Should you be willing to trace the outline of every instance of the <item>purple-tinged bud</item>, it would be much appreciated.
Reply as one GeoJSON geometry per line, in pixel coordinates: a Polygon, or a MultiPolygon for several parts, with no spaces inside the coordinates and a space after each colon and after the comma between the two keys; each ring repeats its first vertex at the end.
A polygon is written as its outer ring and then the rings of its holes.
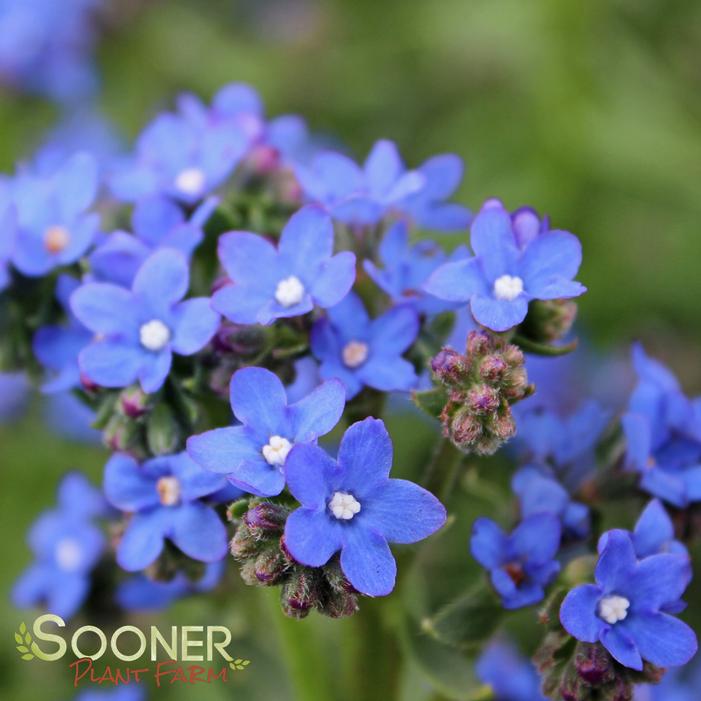
{"type": "Polygon", "coordinates": [[[95,383],[83,373],[81,371],[80,376],[80,382],[82,386],[86,391],[91,392],[95,392],[99,390],[100,386],[95,383]]]}
{"type": "Polygon", "coordinates": [[[496,383],[502,382],[509,366],[502,356],[495,354],[489,354],[481,362],[479,369],[480,376],[485,382],[496,383]]]}
{"type": "Polygon", "coordinates": [[[492,344],[492,339],[485,331],[471,331],[468,336],[466,348],[467,355],[472,359],[476,357],[485,355],[489,351],[492,344]]]}
{"type": "Polygon", "coordinates": [[[599,644],[594,644],[580,643],[577,647],[574,664],[579,677],[585,681],[589,686],[601,686],[609,683],[615,678],[615,671],[612,659],[607,651],[599,644]]]}
{"type": "Polygon", "coordinates": [[[148,411],[149,405],[149,396],[138,386],[132,386],[122,391],[119,398],[120,408],[123,414],[128,417],[134,419],[141,417],[148,411]]]}
{"type": "Polygon", "coordinates": [[[239,525],[233,537],[230,542],[230,554],[237,560],[245,560],[256,555],[260,549],[259,541],[254,537],[249,528],[244,525],[239,525]]]}
{"type": "Polygon", "coordinates": [[[268,586],[278,583],[284,575],[286,570],[289,566],[284,556],[276,546],[265,550],[256,558],[254,568],[256,578],[259,583],[268,586]]]}
{"type": "Polygon", "coordinates": [[[455,445],[462,450],[469,450],[482,437],[483,431],[482,423],[472,413],[466,406],[457,411],[450,422],[448,429],[448,435],[455,445]]]}
{"type": "Polygon", "coordinates": [[[476,385],[471,388],[467,395],[467,405],[470,411],[478,416],[486,416],[491,414],[499,408],[501,401],[497,390],[487,385],[476,385]]]}
{"type": "Polygon", "coordinates": [[[306,617],[317,601],[317,585],[315,581],[316,576],[314,571],[303,568],[299,568],[294,571],[283,585],[281,592],[281,604],[284,615],[294,618],[302,618],[306,617]]]}
{"type": "Polygon", "coordinates": [[[523,324],[523,331],[526,337],[538,342],[552,342],[563,338],[571,329],[577,315],[578,308],[576,303],[572,300],[558,299],[559,300],[533,301],[529,307],[528,315],[523,324]]]}
{"type": "Polygon", "coordinates": [[[489,427],[494,436],[502,443],[514,436],[516,432],[516,426],[510,409],[507,409],[504,414],[496,416],[490,424],[489,427]]]}
{"type": "Polygon", "coordinates": [[[212,345],[217,352],[221,354],[232,354],[237,356],[248,357],[255,355],[259,353],[265,341],[265,332],[253,325],[241,325],[225,322],[219,328],[212,341],[212,345]]]}
{"type": "Polygon", "coordinates": [[[247,163],[257,174],[264,175],[274,172],[280,166],[280,155],[277,149],[269,145],[262,144],[255,147],[246,159],[247,163]]]}
{"type": "Polygon", "coordinates": [[[289,511],[284,507],[271,502],[261,502],[251,507],[243,516],[243,521],[256,535],[256,531],[266,531],[271,533],[259,534],[262,535],[270,535],[278,533],[282,533],[289,511]]]}
{"type": "Polygon", "coordinates": [[[437,379],[448,386],[458,383],[465,378],[466,371],[465,358],[455,350],[445,347],[431,360],[431,368],[437,379]]]}

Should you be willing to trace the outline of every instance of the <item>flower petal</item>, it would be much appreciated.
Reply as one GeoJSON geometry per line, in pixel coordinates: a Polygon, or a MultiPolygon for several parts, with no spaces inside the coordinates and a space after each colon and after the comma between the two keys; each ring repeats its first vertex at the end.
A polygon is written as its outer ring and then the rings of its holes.
{"type": "Polygon", "coordinates": [[[285,475],[288,489],[295,498],[305,507],[325,510],[327,500],[340,477],[340,471],[336,462],[322,449],[315,445],[307,444],[297,444],[291,450],[285,463],[285,475]]]}
{"type": "Polygon", "coordinates": [[[136,347],[115,341],[101,341],[92,344],[82,350],[79,356],[79,366],[84,375],[93,382],[103,387],[125,387],[131,384],[136,380],[143,365],[146,354],[136,347]]]}
{"type": "Polygon", "coordinates": [[[170,371],[172,363],[172,353],[168,347],[156,354],[142,354],[143,360],[138,376],[143,391],[149,394],[158,391],[163,385],[170,371]]]}
{"type": "Polygon", "coordinates": [[[317,272],[310,286],[310,293],[317,305],[323,308],[333,307],[344,299],[349,292],[355,280],[355,270],[356,258],[354,253],[344,251],[326,260],[317,272]]]}
{"type": "Polygon", "coordinates": [[[292,424],[292,431],[296,442],[305,442],[326,434],[333,429],[340,419],[345,406],[345,388],[339,380],[332,379],[324,382],[305,397],[289,407],[289,413],[292,424]]]}
{"type": "Polygon", "coordinates": [[[219,314],[212,309],[209,298],[202,297],[187,300],[177,305],[174,311],[173,321],[174,325],[174,335],[172,341],[172,347],[175,352],[182,355],[191,355],[202,349],[211,339],[216,332],[219,325],[219,314]]]}
{"type": "Polygon", "coordinates": [[[229,278],[236,284],[250,284],[254,287],[259,287],[261,282],[267,283],[270,288],[274,291],[273,282],[279,278],[278,271],[278,252],[272,244],[261,236],[248,232],[237,231],[223,234],[218,238],[218,256],[229,278]]]}
{"type": "Polygon", "coordinates": [[[172,541],[183,553],[196,560],[206,562],[213,562],[223,559],[227,553],[227,533],[224,525],[214,510],[198,502],[192,502],[176,508],[173,520],[172,541]]]}
{"type": "Polygon", "coordinates": [[[672,616],[662,613],[638,613],[627,618],[623,624],[626,631],[634,641],[642,658],[647,661],[659,667],[681,666],[687,663],[696,653],[698,646],[695,633],[687,624],[672,616]]]}
{"type": "Polygon", "coordinates": [[[596,582],[603,588],[605,593],[609,593],[613,591],[625,591],[630,585],[636,566],[636,557],[632,541],[627,531],[619,530],[611,530],[608,535],[607,543],[599,558],[595,572],[596,582]]]}
{"type": "Polygon", "coordinates": [[[285,545],[294,559],[303,564],[310,567],[319,567],[327,563],[333,554],[341,549],[343,524],[332,518],[324,511],[312,510],[300,507],[290,514],[285,525],[285,545]]]}
{"type": "Polygon", "coordinates": [[[373,352],[384,355],[400,354],[407,350],[416,339],[419,331],[419,320],[417,314],[412,308],[405,306],[392,308],[381,316],[371,322],[371,340],[373,352]]]}
{"type": "Polygon", "coordinates": [[[561,536],[561,525],[559,519],[552,514],[540,513],[527,517],[516,527],[511,536],[512,545],[517,554],[530,562],[543,564],[554,559],[560,546],[561,536]]]}
{"type": "Polygon", "coordinates": [[[444,264],[434,271],[423,286],[423,290],[436,297],[449,301],[466,302],[475,294],[483,295],[487,294],[488,289],[479,261],[475,258],[470,258],[444,264]]]}
{"type": "Polygon", "coordinates": [[[340,560],[342,570],[354,588],[361,593],[368,596],[383,596],[388,594],[393,590],[396,577],[396,563],[385,538],[373,531],[349,524],[344,530],[344,541],[340,560]]]}
{"type": "Polygon", "coordinates": [[[604,646],[618,662],[626,667],[640,671],[643,669],[643,663],[639,652],[634,642],[620,624],[615,626],[601,628],[600,641],[604,646]]]}
{"type": "Polygon", "coordinates": [[[138,308],[130,291],[112,284],[104,283],[88,283],[80,287],[71,295],[70,302],[71,310],[82,324],[92,331],[99,334],[123,334],[134,338],[138,331],[139,320],[138,315],[138,308]]]}
{"type": "Polygon", "coordinates": [[[503,208],[488,208],[481,211],[474,219],[471,228],[470,240],[472,249],[479,259],[486,278],[491,282],[503,274],[514,274],[514,268],[518,255],[518,251],[509,214],[503,208]]]}
{"type": "Polygon", "coordinates": [[[433,494],[414,483],[403,479],[390,479],[366,497],[361,504],[361,513],[357,516],[362,518],[363,525],[383,535],[389,542],[404,543],[415,543],[429,536],[442,527],[446,520],[446,509],[433,494]]]}
{"type": "Polygon", "coordinates": [[[244,461],[257,460],[261,453],[244,426],[236,426],[214,429],[189,438],[187,442],[187,451],[191,458],[205,469],[221,474],[230,474],[237,465],[244,461]]]}
{"type": "Polygon", "coordinates": [[[525,319],[528,309],[528,302],[523,295],[513,300],[499,300],[489,296],[478,295],[473,297],[470,305],[472,313],[476,321],[490,329],[499,332],[508,330],[519,324],[525,319]]]}
{"type": "Polygon", "coordinates": [[[365,384],[381,391],[408,391],[416,386],[418,379],[413,365],[408,361],[399,357],[383,357],[379,355],[372,357],[356,371],[357,377],[365,384]]]}
{"type": "Polygon", "coordinates": [[[582,254],[581,244],[575,235],[562,231],[550,231],[536,237],[526,248],[519,265],[519,272],[524,281],[525,289],[534,297],[540,299],[548,299],[553,298],[547,293],[554,280],[561,279],[567,281],[572,280],[577,273],[581,264],[582,254]]]}
{"type": "Polygon", "coordinates": [[[232,378],[230,388],[230,399],[232,408],[237,419],[244,424],[266,433],[270,436],[284,434],[289,422],[286,417],[287,399],[285,389],[278,376],[266,369],[255,367],[248,367],[237,371],[232,378]]]}
{"type": "Polygon", "coordinates": [[[643,558],[660,552],[664,545],[673,540],[674,536],[674,528],[670,518],[661,502],[656,499],[652,499],[637,520],[633,534],[633,540],[637,557],[643,558]]]}
{"type": "Polygon", "coordinates": [[[159,499],[155,481],[143,471],[135,459],[128,455],[120,453],[116,453],[110,458],[105,467],[104,482],[105,496],[112,505],[124,511],[139,511],[158,505],[159,499]]]}
{"type": "Polygon", "coordinates": [[[598,586],[591,584],[583,584],[572,589],[567,595],[562,603],[560,610],[560,621],[567,632],[578,640],[590,643],[598,642],[600,633],[605,624],[597,613],[599,600],[602,596],[602,591],[598,586]]]}
{"type": "Polygon", "coordinates": [[[173,249],[160,249],[147,258],[140,268],[135,277],[132,286],[133,293],[148,304],[149,308],[153,311],[163,313],[169,310],[171,306],[181,300],[186,294],[189,284],[189,273],[188,262],[183,254],[173,249]]]}
{"type": "Polygon", "coordinates": [[[674,604],[679,600],[690,582],[692,574],[690,561],[688,557],[682,554],[675,554],[664,553],[649,556],[639,562],[626,587],[621,587],[620,592],[625,593],[629,592],[633,611],[655,611],[667,605],[674,604]]]}
{"type": "Polygon", "coordinates": [[[119,566],[128,571],[135,571],[142,570],[156,560],[163,548],[165,535],[170,525],[170,510],[165,508],[157,508],[148,512],[135,514],[129,522],[117,548],[116,558],[119,566]]]}
{"type": "Polygon", "coordinates": [[[470,547],[473,557],[484,567],[491,570],[500,567],[508,556],[509,547],[507,537],[499,525],[489,518],[483,517],[474,521],[470,543],[470,547]]]}
{"type": "Polygon", "coordinates": [[[343,472],[343,486],[359,496],[370,493],[389,476],[392,463],[393,451],[392,441],[382,420],[369,417],[350,426],[341,440],[338,452],[338,463],[343,472]]]}
{"type": "Polygon", "coordinates": [[[278,251],[292,271],[298,272],[315,269],[325,260],[331,257],[333,252],[334,236],[333,224],[331,218],[321,207],[314,205],[308,205],[297,211],[289,220],[282,231],[278,246],[278,251]]]}

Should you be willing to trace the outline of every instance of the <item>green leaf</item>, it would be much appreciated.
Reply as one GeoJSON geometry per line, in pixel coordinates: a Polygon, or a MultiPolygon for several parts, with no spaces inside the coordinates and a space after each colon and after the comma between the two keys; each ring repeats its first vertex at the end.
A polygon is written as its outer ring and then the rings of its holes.
{"type": "Polygon", "coordinates": [[[412,399],[416,405],[430,416],[438,419],[448,399],[447,391],[442,387],[434,387],[433,389],[424,391],[416,391],[412,393],[412,399]]]}
{"type": "Polygon", "coordinates": [[[439,610],[435,616],[425,619],[422,623],[422,629],[437,640],[462,650],[477,650],[492,634],[500,623],[504,610],[496,596],[489,588],[483,579],[471,590],[439,610]]]}
{"type": "Polygon", "coordinates": [[[550,345],[543,343],[537,342],[522,336],[516,335],[510,341],[518,346],[524,351],[535,355],[548,356],[552,357],[566,355],[575,350],[578,346],[578,338],[565,345],[559,346],[550,345]]]}

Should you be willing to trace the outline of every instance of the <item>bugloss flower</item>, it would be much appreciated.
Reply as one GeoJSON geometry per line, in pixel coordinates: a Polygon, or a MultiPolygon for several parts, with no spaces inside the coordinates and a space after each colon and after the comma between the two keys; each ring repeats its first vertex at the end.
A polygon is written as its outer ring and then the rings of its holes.
{"type": "Polygon", "coordinates": [[[621,418],[627,442],[626,463],[641,474],[640,486],[649,493],[683,509],[690,503],[701,500],[701,409],[698,402],[692,402],[683,394],[674,375],[660,363],[648,357],[640,345],[634,345],[633,350],[633,360],[639,381],[630,399],[627,413],[621,418]]]}
{"type": "MultiPolygon", "coordinates": [[[[391,299],[396,304],[405,303],[414,307],[418,312],[428,315],[436,314],[454,308],[455,304],[445,302],[427,294],[422,288],[429,275],[449,257],[435,242],[426,240],[410,245],[407,225],[403,222],[397,222],[387,231],[379,248],[379,258],[385,268],[379,268],[372,260],[364,260],[363,265],[365,270],[371,278],[391,299]]],[[[468,256],[467,250],[460,246],[449,259],[456,260],[468,256]]]]}
{"type": "Polygon", "coordinates": [[[480,680],[491,687],[495,698],[499,701],[545,701],[545,697],[540,693],[540,678],[532,662],[520,654],[511,644],[499,640],[490,644],[477,661],[475,667],[476,674],[480,680]]]}
{"type": "Polygon", "coordinates": [[[517,325],[525,319],[530,301],[578,297],[587,290],[584,286],[573,280],[581,264],[581,245],[575,236],[565,231],[553,230],[540,235],[522,249],[518,245],[510,216],[501,207],[490,207],[481,211],[472,222],[470,242],[475,257],[444,264],[431,275],[424,289],[438,298],[454,302],[469,302],[475,321],[495,331],[504,331],[517,325]]]}
{"type": "Polygon", "coordinates": [[[538,513],[546,513],[554,515],[560,519],[564,531],[576,538],[583,538],[589,533],[590,519],[589,509],[583,504],[573,501],[567,491],[554,477],[538,467],[530,465],[520,469],[514,476],[512,480],[512,489],[518,496],[521,509],[521,515],[525,518],[538,513]]]}
{"type": "Polygon", "coordinates": [[[161,194],[169,196],[191,205],[200,200],[220,185],[234,170],[248,149],[250,137],[235,121],[204,118],[195,120],[190,112],[165,113],[158,116],[144,130],[136,143],[135,154],[118,165],[110,180],[111,191],[120,200],[132,202],[146,196],[161,194]]]}
{"type": "Polygon", "coordinates": [[[316,306],[324,308],[333,306],[342,300],[350,290],[355,278],[355,255],[349,251],[333,255],[334,234],[331,219],[317,207],[310,206],[302,209],[292,216],[282,232],[277,248],[265,238],[249,232],[230,232],[219,237],[219,258],[232,284],[225,285],[213,295],[212,302],[214,308],[235,323],[250,324],[269,324],[278,318],[299,316],[310,311],[316,306]]]}
{"type": "Polygon", "coordinates": [[[205,471],[184,453],[157,457],[140,465],[130,456],[118,453],[111,457],[105,468],[104,487],[106,497],[113,506],[131,514],[125,531],[117,547],[117,562],[124,570],[133,571],[144,569],[158,558],[167,539],[188,556],[198,561],[211,562],[221,560],[227,552],[227,534],[223,523],[212,508],[202,503],[201,499],[216,492],[225,484],[221,476],[205,471]]]}
{"type": "Polygon", "coordinates": [[[204,236],[202,228],[211,215],[216,206],[217,198],[209,198],[200,205],[188,220],[181,207],[171,200],[160,196],[152,196],[139,201],[134,208],[132,219],[133,235],[123,231],[112,232],[92,253],[89,259],[92,273],[98,280],[110,282],[124,286],[130,286],[139,268],[153,251],[163,248],[170,248],[180,251],[188,260],[204,236]]]}
{"type": "Polygon", "coordinates": [[[419,325],[418,315],[412,308],[405,306],[393,308],[378,318],[371,320],[358,296],[352,292],[339,304],[327,311],[327,315],[314,324],[311,334],[311,349],[320,363],[320,375],[325,378],[337,377],[345,385],[348,399],[354,397],[365,385],[381,391],[408,391],[416,385],[417,378],[414,366],[401,356],[413,343],[418,335],[419,325]]]}
{"type": "Polygon", "coordinates": [[[81,370],[92,382],[105,387],[125,387],[138,380],[146,393],[156,392],[163,384],[170,370],[173,354],[192,355],[204,347],[215,333],[219,323],[219,317],[210,307],[209,298],[196,298],[182,301],[190,283],[187,261],[181,253],[171,249],[163,249],[151,255],[138,271],[130,290],[108,283],[88,283],[76,290],[71,297],[71,307],[76,317],[89,329],[97,335],[93,342],[80,353],[79,360],[81,370]]]}
{"type": "Polygon", "coordinates": [[[290,453],[285,468],[288,488],[301,505],[287,519],[284,536],[287,549],[295,560],[310,567],[319,567],[327,563],[334,554],[340,551],[340,564],[344,574],[356,590],[363,594],[377,596],[389,594],[394,586],[397,567],[387,542],[413,543],[428,537],[445,523],[446,513],[442,504],[429,492],[409,481],[389,478],[392,461],[392,442],[381,420],[369,418],[352,425],[341,439],[337,461],[315,445],[296,445],[290,453]]]}
{"type": "MultiPolygon", "coordinates": [[[[674,526],[671,519],[660,501],[653,499],[648,504],[639,517],[630,536],[632,540],[636,556],[640,559],[656,554],[669,553],[688,557],[688,552],[684,544],[674,538],[674,526]]],[[[600,537],[598,544],[598,552],[602,553],[608,541],[608,531],[600,537]]]]}
{"type": "MultiPolygon", "coordinates": [[[[541,217],[535,209],[528,206],[522,206],[509,213],[511,219],[514,234],[518,247],[522,249],[526,247],[529,243],[542,234],[550,230],[549,217],[546,215],[541,217]]],[[[501,209],[507,211],[503,203],[499,198],[490,198],[483,203],[481,211],[489,209],[501,209]]]]}
{"type": "Polygon", "coordinates": [[[561,622],[569,634],[581,641],[591,643],[600,642],[620,664],[636,670],[643,670],[643,660],[662,667],[684,665],[697,651],[696,635],[688,626],[665,611],[679,611],[680,599],[691,578],[690,559],[674,554],[656,554],[637,561],[632,539],[626,531],[614,530],[609,532],[595,571],[596,584],[585,584],[572,589],[564,600],[560,612],[561,622]]]}
{"type": "Polygon", "coordinates": [[[122,608],[132,611],[152,611],[164,609],[179,599],[191,594],[205,593],[214,589],[219,582],[224,570],[224,561],[217,561],[207,565],[204,572],[200,578],[194,581],[182,572],[178,572],[173,578],[167,581],[153,580],[142,574],[137,575],[121,583],[116,591],[116,601],[122,608]]]}
{"type": "Polygon", "coordinates": [[[87,153],[81,153],[73,156],[60,168],[51,174],[42,176],[27,172],[20,172],[10,184],[12,200],[17,217],[17,232],[12,254],[12,263],[24,275],[38,277],[46,274],[55,268],[73,263],[83,255],[92,242],[98,230],[100,216],[86,212],[95,200],[98,187],[98,171],[95,159],[87,153]]]}
{"type": "Polygon", "coordinates": [[[345,403],[345,392],[340,382],[332,380],[323,383],[313,391],[295,403],[289,405],[284,386],[275,374],[262,368],[245,368],[236,372],[231,380],[230,397],[233,413],[242,425],[216,429],[190,438],[186,446],[193,460],[206,469],[226,476],[230,482],[244,490],[262,496],[272,496],[280,493],[285,485],[284,468],[289,452],[295,444],[311,442],[330,431],[339,422],[345,403]]]}
{"type": "Polygon", "coordinates": [[[68,318],[66,324],[40,327],[33,339],[33,351],[39,361],[50,374],[50,378],[43,384],[43,391],[50,393],[60,392],[71,389],[80,385],[80,373],[78,358],[80,351],[88,345],[94,335],[75,317],[70,308],[69,301],[71,294],[81,285],[77,279],[63,274],[57,281],[56,295],[68,318]]]}
{"type": "Polygon", "coordinates": [[[501,598],[503,606],[508,609],[516,609],[534,604],[544,599],[544,589],[558,572],[561,567],[555,558],[560,545],[561,527],[558,518],[550,514],[539,513],[525,518],[508,536],[492,519],[480,518],[474,522],[470,546],[473,557],[489,571],[492,585],[501,598]]]}
{"type": "Polygon", "coordinates": [[[464,228],[469,223],[470,211],[459,205],[444,203],[457,188],[462,176],[462,163],[456,155],[445,155],[432,158],[417,169],[407,171],[393,141],[380,140],[373,147],[362,168],[351,159],[339,153],[328,152],[317,155],[308,166],[296,165],[295,172],[308,201],[321,204],[338,220],[351,225],[373,225],[389,214],[406,218],[423,227],[450,230],[464,228]]]}
{"type": "Polygon", "coordinates": [[[34,524],[29,533],[29,543],[36,559],[14,585],[12,596],[16,606],[25,607],[44,605],[48,611],[64,618],[70,618],[79,608],[89,593],[90,585],[90,573],[97,563],[104,549],[105,541],[103,534],[93,522],[95,518],[106,514],[106,504],[99,491],[90,485],[81,474],[68,474],[59,485],[57,508],[44,513],[34,524]]]}

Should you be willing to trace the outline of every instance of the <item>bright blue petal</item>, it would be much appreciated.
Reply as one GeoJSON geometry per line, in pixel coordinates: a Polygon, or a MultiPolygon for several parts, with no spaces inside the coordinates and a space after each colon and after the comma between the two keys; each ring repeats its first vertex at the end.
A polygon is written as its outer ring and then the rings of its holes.
{"type": "Polygon", "coordinates": [[[680,599],[691,579],[692,573],[690,560],[687,556],[676,554],[656,554],[641,560],[631,577],[619,590],[630,594],[631,608],[634,612],[643,611],[656,611],[669,604],[674,604],[680,599]]]}
{"type": "Polygon", "coordinates": [[[474,296],[471,301],[471,311],[476,321],[494,331],[502,332],[512,328],[520,323],[525,319],[528,308],[528,301],[522,296],[512,300],[500,300],[487,296],[474,296]]]}
{"type": "Polygon", "coordinates": [[[633,534],[633,540],[637,557],[642,558],[661,552],[664,547],[674,539],[674,530],[672,522],[664,507],[659,500],[653,498],[642,512],[635,526],[633,534]]]}
{"type": "Polygon", "coordinates": [[[504,209],[490,208],[480,212],[475,218],[472,223],[470,240],[473,251],[480,260],[484,273],[488,281],[492,282],[501,275],[514,273],[516,261],[518,257],[518,251],[512,229],[510,216],[504,209]]]}
{"type": "Polygon", "coordinates": [[[172,353],[168,347],[156,354],[151,353],[143,355],[143,361],[139,370],[138,377],[139,381],[144,392],[148,394],[158,391],[163,385],[170,371],[172,363],[172,353]]]}
{"type": "Polygon", "coordinates": [[[102,283],[88,283],[77,289],[71,296],[70,300],[71,310],[82,324],[95,333],[108,335],[115,334],[125,335],[129,338],[136,337],[139,323],[138,308],[130,291],[112,284],[102,283]]]}
{"type": "Polygon", "coordinates": [[[659,667],[681,666],[685,664],[695,655],[698,648],[696,635],[690,627],[678,619],[663,613],[643,613],[629,616],[624,623],[625,630],[630,635],[643,659],[659,667]]]}
{"type": "Polygon", "coordinates": [[[172,345],[174,352],[183,355],[191,355],[202,349],[211,339],[218,329],[220,317],[211,307],[210,298],[200,297],[186,300],[176,306],[173,316],[173,324],[174,330],[172,345]]]}
{"type": "Polygon", "coordinates": [[[425,176],[426,184],[422,194],[426,194],[436,201],[450,197],[459,186],[463,176],[464,169],[462,159],[454,154],[442,154],[433,157],[424,162],[418,170],[425,176]]]}
{"type": "Polygon", "coordinates": [[[388,477],[392,463],[393,452],[392,441],[382,420],[369,417],[350,426],[341,440],[338,452],[338,463],[343,471],[343,486],[360,496],[370,493],[388,477]]]}
{"type": "Polygon", "coordinates": [[[232,467],[230,472],[227,476],[231,483],[243,490],[259,496],[275,496],[281,492],[285,485],[285,479],[283,474],[277,467],[269,465],[260,454],[253,460],[245,460],[232,467]]]}
{"type": "Polygon", "coordinates": [[[189,285],[189,274],[188,263],[183,254],[172,249],[163,249],[157,251],[147,258],[135,276],[132,287],[134,295],[140,299],[145,300],[151,310],[163,313],[185,296],[189,285]]]}
{"type": "Polygon", "coordinates": [[[473,525],[470,546],[473,557],[484,567],[491,570],[500,567],[508,556],[509,544],[504,531],[491,519],[483,517],[476,520],[473,525]]]}
{"type": "Polygon", "coordinates": [[[285,523],[285,545],[294,559],[303,564],[312,567],[319,567],[327,563],[333,554],[342,548],[344,526],[324,511],[312,510],[301,508],[292,512],[285,523]]]}
{"type": "Polygon", "coordinates": [[[71,157],[61,169],[54,175],[55,191],[62,215],[65,219],[69,220],[81,213],[90,206],[96,197],[99,180],[97,162],[90,153],[78,153],[71,157]]]}
{"type": "Polygon", "coordinates": [[[349,524],[351,526],[344,529],[344,541],[340,560],[342,570],[354,588],[361,593],[368,596],[382,596],[387,595],[393,590],[396,577],[396,563],[385,538],[372,531],[349,524]]]}
{"type": "Polygon", "coordinates": [[[250,433],[242,426],[213,429],[199,435],[190,437],[187,442],[187,450],[192,459],[206,469],[221,474],[230,474],[235,466],[244,461],[257,460],[260,456],[260,449],[255,444],[250,433]]]}
{"type": "Polygon", "coordinates": [[[263,289],[265,282],[272,292],[274,292],[274,284],[280,277],[278,269],[278,255],[274,246],[264,238],[253,233],[237,231],[221,235],[218,240],[218,252],[219,258],[229,278],[236,284],[250,284],[253,288],[263,289]]]}
{"type": "Polygon", "coordinates": [[[604,627],[601,632],[600,639],[604,646],[619,663],[626,667],[640,671],[643,669],[643,663],[639,652],[634,642],[630,637],[623,629],[621,625],[615,625],[611,627],[604,627]]]}
{"type": "Polygon", "coordinates": [[[46,596],[46,607],[48,611],[65,619],[71,618],[78,610],[88,595],[90,588],[90,578],[82,574],[73,574],[67,575],[63,574],[59,577],[55,576],[51,579],[46,596]]]}
{"type": "Polygon", "coordinates": [[[283,428],[287,426],[286,410],[287,404],[287,399],[284,386],[278,377],[273,373],[263,368],[249,367],[237,371],[232,377],[230,389],[230,399],[232,408],[237,419],[244,424],[266,433],[270,436],[283,433],[283,428]]]}
{"type": "Polygon", "coordinates": [[[381,391],[408,391],[416,386],[418,379],[413,365],[408,361],[402,358],[392,357],[384,357],[380,355],[374,355],[356,370],[356,376],[365,384],[381,391]]]}
{"type": "Polygon", "coordinates": [[[595,575],[596,581],[607,593],[625,590],[629,586],[636,567],[636,557],[632,541],[628,533],[622,530],[611,530],[605,548],[601,554],[596,567],[595,575]]]}
{"type": "Polygon", "coordinates": [[[545,514],[541,513],[530,516],[524,519],[513,532],[510,538],[515,552],[526,560],[536,563],[546,563],[553,560],[559,548],[561,537],[561,526],[559,520],[551,514],[545,514]]]}
{"type": "Polygon", "coordinates": [[[184,223],[185,219],[183,211],[176,203],[169,199],[161,196],[143,198],[135,205],[132,216],[133,229],[136,235],[152,247],[157,247],[168,233],[176,227],[184,223]]]}
{"type": "Polygon", "coordinates": [[[183,553],[196,560],[206,562],[215,562],[225,557],[227,553],[227,533],[224,525],[214,510],[197,502],[192,502],[178,507],[173,519],[172,541],[183,553]]]}
{"type": "Polygon", "coordinates": [[[356,518],[362,517],[363,526],[368,527],[384,536],[389,542],[404,543],[415,543],[427,537],[442,527],[446,520],[446,510],[439,500],[431,493],[410,481],[399,479],[391,479],[379,486],[361,502],[361,512],[356,518]]]}
{"type": "Polygon", "coordinates": [[[576,587],[567,594],[560,608],[560,621],[567,632],[578,640],[590,643],[597,642],[604,623],[597,613],[598,609],[598,603],[602,596],[601,588],[591,584],[585,584],[576,587]]]}
{"type": "Polygon", "coordinates": [[[548,290],[553,281],[558,279],[572,280],[578,272],[582,257],[581,245],[577,237],[567,232],[561,231],[550,231],[537,237],[527,246],[519,265],[519,272],[524,282],[525,289],[534,297],[540,299],[547,299],[552,297],[541,295],[548,290]]]}
{"type": "Polygon", "coordinates": [[[145,568],[157,559],[163,548],[165,535],[170,527],[172,508],[157,508],[148,512],[135,514],[131,519],[117,547],[117,563],[124,569],[128,571],[138,571],[145,568]]]}
{"type": "Polygon", "coordinates": [[[393,142],[386,140],[380,140],[375,143],[364,164],[364,173],[371,192],[378,195],[388,192],[405,170],[397,148],[393,142]]]}
{"type": "Polygon", "coordinates": [[[252,290],[245,286],[226,285],[213,294],[211,301],[212,308],[234,323],[245,324],[269,324],[274,318],[266,311],[266,307],[272,297],[264,291],[258,290],[252,290]]]}
{"type": "Polygon", "coordinates": [[[139,511],[159,505],[159,498],[155,481],[143,471],[137,462],[131,456],[117,452],[110,458],[105,467],[104,482],[104,489],[106,497],[115,507],[125,511],[139,511]]]}
{"type": "Polygon", "coordinates": [[[299,444],[294,446],[289,454],[285,463],[285,475],[288,488],[293,496],[305,507],[325,511],[328,499],[340,478],[340,471],[336,462],[322,449],[315,445],[307,444],[299,444]]]}
{"type": "Polygon", "coordinates": [[[323,263],[309,286],[309,291],[316,304],[323,308],[333,307],[343,300],[350,291],[355,280],[355,271],[356,259],[353,253],[345,251],[334,256],[323,263]]]}
{"type": "Polygon", "coordinates": [[[284,256],[286,264],[290,266],[290,271],[299,272],[307,270],[316,270],[326,259],[330,258],[333,252],[334,232],[331,218],[320,207],[313,205],[308,205],[297,211],[289,220],[282,231],[278,247],[279,254],[284,256]]]}
{"type": "Polygon", "coordinates": [[[404,306],[391,309],[381,316],[371,322],[371,341],[373,353],[384,356],[402,353],[408,349],[416,339],[419,331],[419,320],[415,311],[408,307],[404,306]]]}
{"type": "Polygon", "coordinates": [[[424,285],[425,291],[441,299],[460,302],[466,302],[474,295],[478,294],[483,295],[487,294],[487,285],[479,261],[475,258],[471,258],[443,264],[432,274],[424,285]]]}
{"type": "Polygon", "coordinates": [[[192,501],[211,494],[223,488],[226,483],[223,476],[208,471],[191,459],[185,451],[174,455],[160,456],[150,460],[144,465],[145,469],[159,471],[166,468],[180,482],[180,495],[183,502],[192,501]]]}
{"type": "Polygon", "coordinates": [[[131,384],[137,379],[145,361],[145,353],[137,347],[114,341],[95,342],[81,351],[79,358],[80,369],[85,376],[93,382],[103,387],[125,387],[131,384]]]}
{"type": "Polygon", "coordinates": [[[370,321],[368,314],[360,298],[356,294],[351,292],[338,304],[332,307],[327,311],[328,317],[335,328],[339,331],[342,338],[346,340],[362,340],[366,338],[368,334],[368,328],[370,321]]]}
{"type": "Polygon", "coordinates": [[[336,380],[328,380],[320,385],[304,398],[289,407],[289,413],[294,437],[296,442],[305,442],[327,433],[339,422],[345,406],[345,389],[341,382],[336,380]]]}

